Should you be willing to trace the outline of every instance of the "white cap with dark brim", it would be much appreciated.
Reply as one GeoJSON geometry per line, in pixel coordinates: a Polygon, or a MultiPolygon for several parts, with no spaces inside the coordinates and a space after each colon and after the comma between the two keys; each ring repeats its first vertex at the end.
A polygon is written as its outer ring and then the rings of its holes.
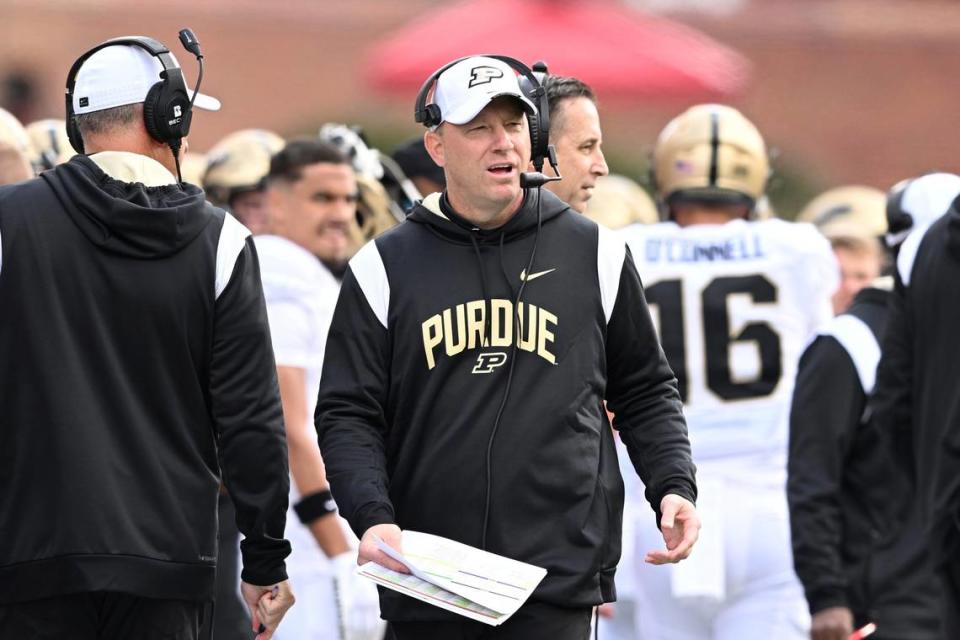
{"type": "Polygon", "coordinates": [[[493,100],[502,96],[510,96],[519,100],[524,110],[529,114],[536,114],[537,110],[534,104],[525,96],[520,88],[517,75],[511,66],[500,60],[484,56],[474,56],[460,61],[443,72],[437,80],[434,95],[434,102],[440,109],[442,121],[461,126],[471,121],[493,100]]]}
{"type": "MultiPolygon", "coordinates": [[[[148,92],[153,85],[161,80],[160,73],[164,70],[160,60],[141,47],[130,45],[116,45],[103,48],[86,59],[77,73],[73,94],[73,114],[79,115],[126,105],[144,102],[148,92]]],[[[194,105],[198,109],[217,112],[221,107],[220,100],[198,92],[194,105]]],[[[192,97],[193,91],[188,93],[192,97]]]]}

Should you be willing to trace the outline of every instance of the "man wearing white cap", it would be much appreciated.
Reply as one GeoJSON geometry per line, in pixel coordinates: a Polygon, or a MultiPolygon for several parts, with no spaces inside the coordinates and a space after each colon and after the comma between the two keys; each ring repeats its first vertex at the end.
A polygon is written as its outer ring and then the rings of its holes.
{"type": "Polygon", "coordinates": [[[433,160],[444,169],[447,188],[416,205],[406,220],[368,244],[349,262],[325,351],[316,422],[331,489],[343,515],[360,538],[359,560],[405,571],[377,546],[377,539],[401,549],[403,529],[432,533],[547,569],[531,598],[508,621],[494,628],[381,588],[381,611],[396,639],[465,638],[584,640],[589,634],[592,606],[615,599],[613,579],[619,555],[623,485],[602,400],[606,398],[658,518],[667,548],[648,553],[649,562],[666,563],[686,558],[698,534],[694,472],[676,382],[659,345],[633,261],[624,244],[550,193],[524,185],[542,184],[543,175],[520,175],[529,165],[538,109],[520,89],[515,71],[525,67],[510,59],[473,56],[446,66],[428,80],[417,101],[417,119],[428,127],[424,143],[433,160]]]}
{"type": "MultiPolygon", "coordinates": [[[[217,496],[222,478],[236,505],[238,528],[244,533],[242,590],[261,640],[269,639],[294,599],[286,581],[284,532],[288,476],[283,420],[256,254],[249,232],[231,216],[207,203],[200,188],[177,181],[177,154],[184,150],[191,119],[191,99],[181,69],[164,45],[146,38],[125,38],[103,43],[80,58],[67,76],[67,111],[70,142],[80,154],[31,181],[0,188],[0,416],[0,492],[5,497],[0,506],[0,633],[5,637],[94,640],[107,638],[194,639],[212,597],[216,570],[217,496]]],[[[199,57],[199,46],[188,31],[180,40],[199,57]]]]}

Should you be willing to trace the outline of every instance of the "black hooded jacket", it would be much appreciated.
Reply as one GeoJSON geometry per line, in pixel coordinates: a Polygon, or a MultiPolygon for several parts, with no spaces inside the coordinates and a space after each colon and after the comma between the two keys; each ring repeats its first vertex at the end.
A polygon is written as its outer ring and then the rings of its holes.
{"type": "Polygon", "coordinates": [[[79,156],[33,180],[0,189],[0,527],[0,604],[84,591],[118,591],[146,597],[203,600],[212,597],[216,559],[217,499],[221,473],[237,507],[238,526],[243,533],[244,579],[255,584],[271,584],[285,578],[284,559],[290,547],[283,538],[288,482],[284,429],[256,254],[247,230],[233,218],[206,203],[202,191],[191,185],[146,186],[112,179],[88,157],[79,156]]]}
{"type": "Polygon", "coordinates": [[[955,200],[947,213],[928,226],[914,230],[902,245],[897,259],[896,286],[890,305],[888,325],[883,345],[883,355],[877,373],[877,418],[882,428],[890,433],[897,451],[913,451],[907,468],[916,481],[915,499],[918,504],[921,522],[929,536],[931,555],[938,564],[951,562],[960,567],[960,341],[957,336],[960,319],[960,208],[955,200]]]}
{"type": "MultiPolygon", "coordinates": [[[[440,535],[546,568],[548,573],[532,598],[564,606],[587,606],[615,599],[613,578],[620,551],[623,486],[603,402],[606,398],[654,509],[667,492],[695,500],[694,469],[675,379],[660,348],[634,264],[624,243],[543,190],[538,224],[538,192],[528,191],[521,209],[500,229],[476,230],[435,196],[415,208],[407,220],[363,248],[351,262],[343,282],[326,349],[316,419],[328,476],[340,509],[358,535],[382,522],[440,535]]],[[[438,620],[452,615],[393,592],[381,591],[382,612],[387,620],[438,620]]]]}

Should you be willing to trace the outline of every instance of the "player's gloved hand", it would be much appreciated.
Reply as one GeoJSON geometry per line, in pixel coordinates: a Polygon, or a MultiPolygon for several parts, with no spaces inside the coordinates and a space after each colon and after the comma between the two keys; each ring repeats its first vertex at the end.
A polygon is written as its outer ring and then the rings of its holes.
{"type": "Polygon", "coordinates": [[[846,640],[853,631],[853,619],[852,612],[847,607],[831,607],[817,612],[812,616],[811,633],[812,640],[846,640]]]}
{"type": "Polygon", "coordinates": [[[356,575],[357,561],[356,552],[352,550],[331,558],[331,563],[334,571],[335,589],[337,596],[338,616],[341,635],[345,640],[377,640],[383,636],[384,624],[380,617],[378,592],[375,584],[356,575]]]}

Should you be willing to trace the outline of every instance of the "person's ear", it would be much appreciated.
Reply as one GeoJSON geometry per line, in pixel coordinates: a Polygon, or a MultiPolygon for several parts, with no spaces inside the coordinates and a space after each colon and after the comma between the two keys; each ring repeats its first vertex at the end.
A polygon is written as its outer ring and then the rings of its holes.
{"type": "Polygon", "coordinates": [[[441,167],[445,167],[445,151],[442,134],[437,131],[427,131],[424,135],[424,142],[426,150],[436,165],[441,167]]]}

